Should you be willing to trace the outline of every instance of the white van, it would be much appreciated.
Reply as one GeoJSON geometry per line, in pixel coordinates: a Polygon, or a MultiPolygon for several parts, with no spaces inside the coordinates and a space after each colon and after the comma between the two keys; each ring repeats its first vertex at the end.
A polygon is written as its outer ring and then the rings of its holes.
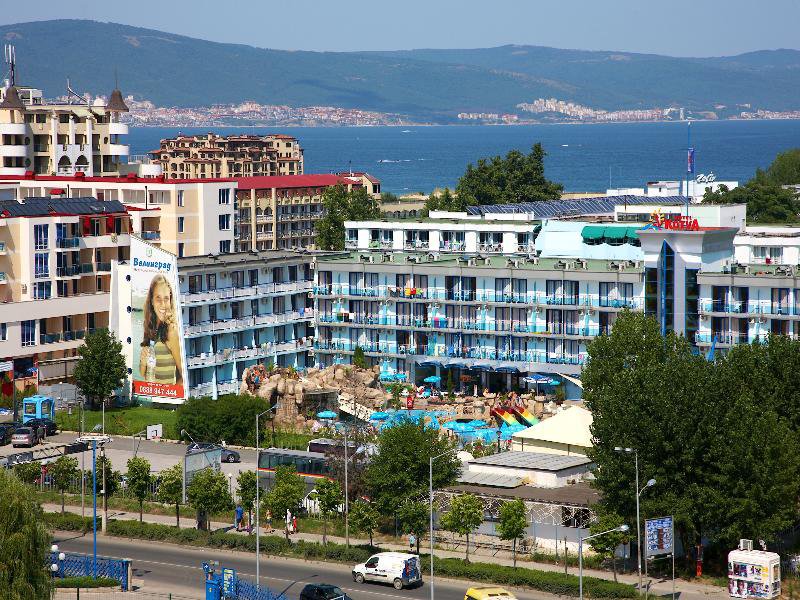
{"type": "Polygon", "coordinates": [[[359,583],[367,581],[391,583],[395,589],[399,590],[406,586],[421,584],[422,580],[420,568],[419,557],[414,554],[395,552],[381,552],[370,557],[366,563],[356,565],[352,571],[353,580],[359,583]]]}

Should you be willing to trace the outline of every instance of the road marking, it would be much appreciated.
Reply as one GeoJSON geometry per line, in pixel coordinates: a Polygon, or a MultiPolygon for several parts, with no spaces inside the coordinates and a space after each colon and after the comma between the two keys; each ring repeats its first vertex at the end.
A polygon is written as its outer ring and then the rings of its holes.
{"type": "MultiPolygon", "coordinates": [[[[136,565],[141,563],[183,569],[202,570],[202,567],[154,561],[136,559],[133,561],[136,565]]],[[[360,588],[355,588],[341,587],[346,591],[355,592],[390,598],[394,598],[402,600],[408,600],[408,596],[401,596],[397,595],[371,591],[360,588]]],[[[306,579],[296,580],[298,579],[281,578],[264,575],[261,579],[278,581],[288,583],[307,583],[306,579]]],[[[238,574],[254,577],[255,574],[237,571],[238,574]]],[[[106,555],[103,556],[118,559],[123,558],[106,555]]]]}

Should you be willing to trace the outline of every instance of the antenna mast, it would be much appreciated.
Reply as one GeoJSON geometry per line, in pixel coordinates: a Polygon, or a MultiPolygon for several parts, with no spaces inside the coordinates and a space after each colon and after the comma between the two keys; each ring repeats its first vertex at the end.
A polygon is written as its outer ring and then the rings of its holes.
{"type": "Polygon", "coordinates": [[[16,64],[15,48],[13,44],[6,44],[4,47],[4,55],[5,61],[8,66],[8,77],[10,85],[12,86],[16,85],[16,75],[15,62],[16,64]]]}

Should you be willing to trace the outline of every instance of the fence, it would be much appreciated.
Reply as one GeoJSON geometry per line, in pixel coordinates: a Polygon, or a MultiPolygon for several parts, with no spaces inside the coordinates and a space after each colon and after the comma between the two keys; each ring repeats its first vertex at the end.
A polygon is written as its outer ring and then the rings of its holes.
{"type": "Polygon", "coordinates": [[[192,596],[180,595],[169,593],[146,592],[142,591],[127,592],[109,589],[93,589],[89,590],[85,589],[78,590],[74,589],[59,588],[55,590],[53,600],[204,600],[205,596],[203,591],[198,591],[196,595],[192,596]]]}
{"type": "MultiPolygon", "coordinates": [[[[63,561],[58,559],[58,553],[51,553],[50,564],[57,564],[59,568],[56,576],[63,577],[84,577],[93,576],[93,557],[88,555],[73,553],[66,553],[63,561]]],[[[130,561],[125,559],[116,559],[97,557],[97,576],[109,578],[119,581],[123,591],[129,590],[130,561]]]]}
{"type": "MultiPolygon", "coordinates": [[[[53,480],[51,476],[45,476],[44,481],[39,480],[39,482],[35,484],[35,488],[41,491],[60,492],[53,480]]],[[[81,476],[74,477],[65,490],[67,494],[80,495],[81,491],[81,476]]],[[[129,498],[133,498],[132,494],[125,481],[122,481],[113,497],[129,498]]],[[[156,494],[158,486],[158,481],[154,479],[149,486],[145,501],[157,501],[156,494]]],[[[92,482],[91,471],[86,471],[85,493],[90,497],[92,493],[92,482]]],[[[102,486],[101,479],[99,477],[97,483],[98,493],[102,486]]],[[[102,473],[99,469],[98,474],[102,473]]]]}
{"type": "Polygon", "coordinates": [[[277,594],[265,587],[263,587],[259,590],[254,583],[243,579],[237,579],[236,590],[236,600],[287,600],[283,594],[277,594]]]}

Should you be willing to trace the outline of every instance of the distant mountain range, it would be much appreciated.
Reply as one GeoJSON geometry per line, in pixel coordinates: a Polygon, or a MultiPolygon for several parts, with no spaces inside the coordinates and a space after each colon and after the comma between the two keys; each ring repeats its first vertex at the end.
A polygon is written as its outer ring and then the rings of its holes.
{"type": "Polygon", "coordinates": [[[150,100],[160,106],[196,106],[252,100],[262,104],[284,104],[292,106],[332,106],[402,114],[414,119],[449,122],[460,112],[515,113],[517,104],[550,97],[607,110],[683,107],[695,111],[715,111],[723,116],[743,110],[741,106],[779,111],[800,109],[800,50],[759,51],[730,57],[682,58],[622,52],[566,50],[534,46],[507,46],[483,49],[368,52],[319,52],[268,50],[244,45],[216,43],[127,25],[80,20],[55,20],[0,26],[0,39],[17,45],[18,83],[40,87],[51,97],[63,94],[68,76],[74,89],[108,94],[114,85],[116,70],[123,93],[150,100]]]}

